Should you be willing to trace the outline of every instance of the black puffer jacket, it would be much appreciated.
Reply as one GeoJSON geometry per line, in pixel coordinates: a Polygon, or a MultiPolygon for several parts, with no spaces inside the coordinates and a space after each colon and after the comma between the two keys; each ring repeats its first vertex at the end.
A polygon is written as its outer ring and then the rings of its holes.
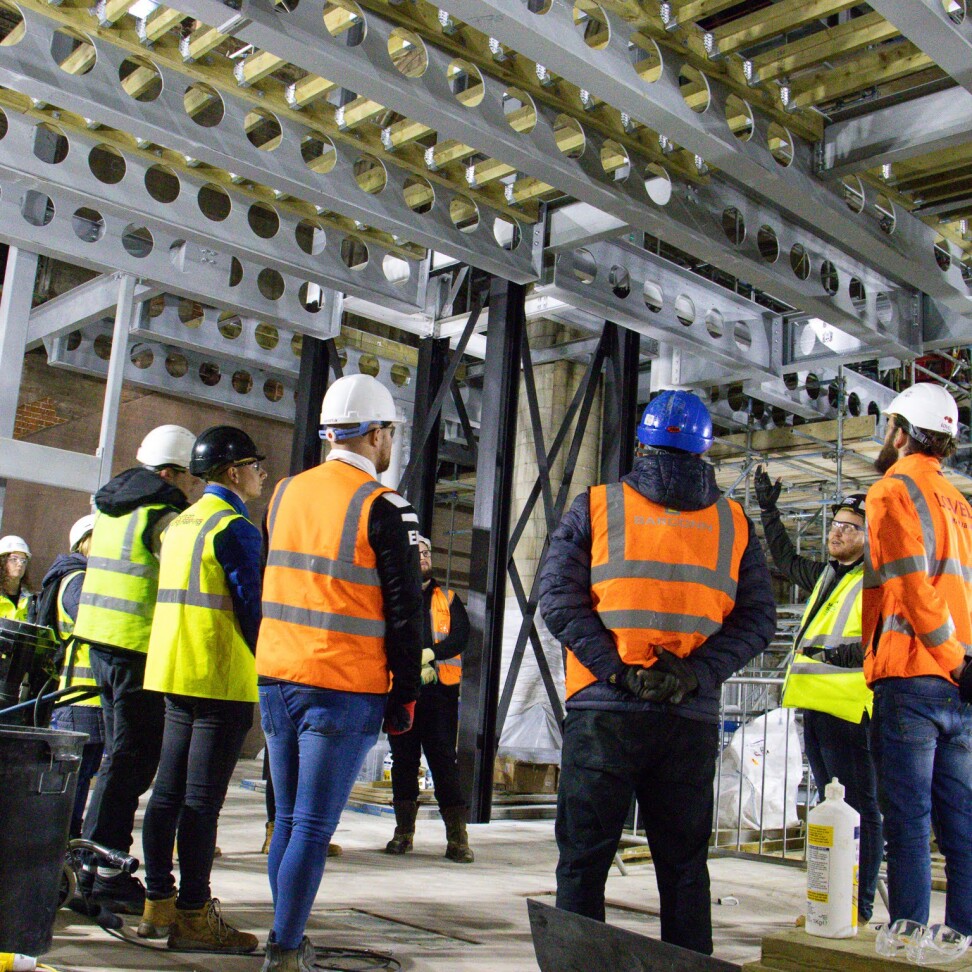
{"type": "MultiPolygon", "coordinates": [[[[588,492],[578,496],[553,535],[540,578],[540,611],[548,629],[600,680],[574,695],[567,703],[567,708],[594,708],[615,710],[676,709],[640,701],[622,688],[606,683],[612,675],[620,676],[624,667],[611,632],[605,627],[593,607],[590,578],[592,540],[588,492]]],[[[721,683],[766,648],[775,631],[776,611],[768,568],[753,526],[749,523],[749,539],[741,561],[735,606],[720,629],[687,658],[699,681],[699,690],[676,708],[678,715],[704,721],[718,722],[721,683]]],[[[679,453],[654,452],[638,460],[633,471],[623,481],[649,499],[669,508],[687,511],[703,509],[713,504],[720,495],[712,467],[700,457],[679,453]]]]}

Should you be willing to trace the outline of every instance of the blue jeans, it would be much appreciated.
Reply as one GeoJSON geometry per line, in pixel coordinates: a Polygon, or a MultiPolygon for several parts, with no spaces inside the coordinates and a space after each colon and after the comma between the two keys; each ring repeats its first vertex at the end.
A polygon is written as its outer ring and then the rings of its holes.
{"type": "Polygon", "coordinates": [[[890,920],[907,919],[928,923],[930,896],[930,829],[933,825],[940,849],[945,857],[948,884],[945,923],[963,934],[972,934],[972,706],[960,702],[958,688],[940,677],[920,677],[882,680],[876,683],[872,727],[872,748],[878,773],[880,797],[888,849],[890,920]]]}
{"type": "Polygon", "coordinates": [[[275,912],[272,936],[283,949],[298,948],[323,875],[327,849],[365,757],[378,738],[387,696],[330,690],[282,682],[259,686],[260,707],[276,801],[276,821],[267,864],[275,912]]]}
{"type": "Polygon", "coordinates": [[[845,788],[845,801],[860,814],[861,835],[860,839],[858,912],[863,923],[869,921],[872,915],[874,898],[884,847],[881,815],[878,802],[876,774],[869,743],[869,720],[866,713],[860,723],[855,724],[823,712],[804,710],[804,741],[808,760],[818,792],[822,799],[825,785],[836,776],[845,788]]]}

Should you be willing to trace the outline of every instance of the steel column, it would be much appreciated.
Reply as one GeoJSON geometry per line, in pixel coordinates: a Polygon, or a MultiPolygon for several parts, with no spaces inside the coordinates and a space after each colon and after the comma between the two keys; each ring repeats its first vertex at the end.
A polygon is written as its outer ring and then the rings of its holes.
{"type": "MultiPolygon", "coordinates": [[[[4,375],[0,387],[0,437],[13,439],[21,380],[38,260],[37,254],[14,247],[9,247],[0,302],[0,374],[4,375]]],[[[6,487],[6,479],[0,479],[0,520],[2,518],[6,487]]]]}
{"type": "Polygon", "coordinates": [[[428,423],[428,433],[424,445],[414,456],[415,470],[407,489],[407,497],[418,514],[420,532],[431,538],[438,465],[438,452],[440,440],[441,408],[433,414],[430,409],[442,383],[449,354],[449,340],[429,337],[420,341],[418,365],[416,375],[414,418],[415,423],[428,423]]]}
{"type": "Polygon", "coordinates": [[[493,278],[490,288],[487,349],[484,367],[484,393],[477,468],[477,488],[473,513],[468,611],[471,627],[468,647],[464,653],[458,753],[461,785],[470,805],[470,821],[480,823],[490,822],[493,768],[497,745],[496,722],[502,654],[507,562],[508,558],[517,407],[520,373],[518,354],[525,326],[525,287],[493,278]]]}
{"type": "Polygon", "coordinates": [[[119,274],[117,282],[117,302],[101,422],[97,455],[101,461],[99,485],[106,483],[112,476],[112,466],[119,411],[125,368],[128,356],[128,340],[134,314],[134,298],[136,278],[129,274],[119,274]]]}
{"type": "MultiPolygon", "coordinates": [[[[301,346],[300,369],[296,393],[296,409],[290,465],[290,476],[312,468],[321,462],[320,416],[322,401],[328,385],[328,376],[331,371],[337,379],[342,376],[342,370],[333,338],[323,339],[304,335],[301,346]]],[[[341,295],[335,295],[336,318],[340,322],[341,308],[341,295]]]]}
{"type": "Polygon", "coordinates": [[[600,483],[616,482],[633,468],[635,436],[638,419],[638,383],[640,359],[640,333],[621,327],[611,321],[605,321],[605,327],[608,343],[602,393],[602,433],[600,483]]]}

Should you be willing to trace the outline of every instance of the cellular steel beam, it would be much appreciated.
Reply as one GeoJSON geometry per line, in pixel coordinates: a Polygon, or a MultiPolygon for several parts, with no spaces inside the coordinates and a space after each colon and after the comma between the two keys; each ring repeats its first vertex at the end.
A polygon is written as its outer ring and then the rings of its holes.
{"type": "MultiPolygon", "coordinates": [[[[805,228],[827,212],[823,195],[810,223],[797,223],[725,182],[702,185],[673,183],[666,173],[642,170],[633,162],[627,178],[606,171],[600,159],[613,151],[606,138],[594,131],[586,131],[578,158],[566,156],[557,143],[563,139],[557,111],[546,104],[535,104],[536,122],[531,131],[517,132],[509,124],[503,84],[485,76],[482,102],[474,109],[457,103],[449,82],[450,55],[427,45],[428,67],[420,77],[403,77],[387,54],[395,45],[393,23],[368,11],[363,39],[353,47],[331,37],[322,26],[324,0],[304,0],[294,10],[270,0],[245,0],[238,14],[218,0],[180,0],[183,11],[243,40],[287,59],[316,75],[342,77],[342,83],[436,130],[440,137],[459,140],[600,210],[710,262],[797,307],[851,328],[877,326],[858,314],[844,292],[830,297],[815,273],[826,262],[836,267],[845,283],[854,276],[880,291],[893,290],[919,267],[935,271],[921,281],[927,294],[961,302],[961,312],[968,311],[967,291],[956,267],[944,273],[934,259],[932,231],[903,220],[894,245],[902,250],[893,278],[872,269],[888,244],[868,209],[857,218],[863,227],[869,220],[875,224],[874,236],[858,230],[868,256],[859,261],[831,239],[851,239],[855,234],[843,225],[828,239],[805,228]],[[814,274],[801,277],[785,267],[785,261],[760,257],[755,232],[764,225],[779,243],[778,257],[798,245],[814,274]],[[722,228],[726,213],[737,213],[750,229],[748,240],[744,229],[736,250],[727,250],[722,228]],[[928,238],[927,255],[911,238],[905,224],[928,238]]],[[[524,19],[522,39],[514,17],[511,29],[517,40],[508,42],[518,50],[536,34],[548,48],[574,44],[575,27],[542,19],[536,23],[524,19]],[[541,33],[556,28],[556,43],[541,33]]],[[[482,17],[488,7],[498,25],[506,23],[503,11],[517,12],[512,3],[481,3],[470,19],[495,33],[482,17]]],[[[800,155],[800,177],[789,178],[784,196],[809,190],[794,187],[808,181],[811,167],[809,148],[800,155]]],[[[754,180],[780,181],[782,171],[763,149],[771,167],[754,180]]],[[[589,51],[578,33],[577,39],[586,64],[604,52],[589,51]]],[[[642,111],[652,93],[639,87],[642,111]]],[[[624,74],[634,73],[624,49],[624,74]]],[[[735,140],[722,120],[728,145],[735,140]]],[[[756,130],[761,137],[767,134],[765,126],[756,130]]],[[[711,117],[704,127],[717,125],[711,117]]]]}
{"type": "Polygon", "coordinates": [[[972,92],[972,21],[966,14],[965,0],[956,0],[948,5],[952,12],[947,13],[942,0],[871,0],[870,6],[927,55],[967,91],[972,92]]]}
{"type": "MultiPolygon", "coordinates": [[[[96,34],[86,35],[95,55],[88,72],[69,76],[59,69],[49,53],[50,37],[59,24],[29,7],[23,7],[26,34],[17,44],[0,46],[0,84],[40,100],[183,154],[195,164],[205,163],[325,209],[330,210],[429,248],[441,250],[482,269],[525,282],[536,278],[539,266],[539,243],[534,247],[534,227],[523,225],[521,243],[513,250],[506,249],[495,236],[498,213],[480,205],[478,226],[459,229],[449,212],[457,193],[438,185],[418,213],[409,208],[405,192],[410,173],[379,162],[387,178],[387,187],[377,193],[363,190],[355,177],[355,166],[365,152],[341,140],[324,143],[320,158],[307,155],[307,139],[321,139],[320,131],[286,116],[267,113],[280,128],[279,142],[271,149],[258,147],[247,135],[256,106],[233,91],[219,92],[153,58],[149,50],[134,54],[96,34]],[[118,81],[130,71],[133,55],[149,66],[145,73],[158,72],[157,90],[154,85],[135,100],[118,81]],[[214,96],[212,110],[203,114],[204,126],[190,118],[185,102],[208,88],[214,96]],[[323,174],[309,167],[311,162],[324,170],[323,174]]],[[[232,11],[218,3],[207,12],[228,16],[232,11]]]]}
{"type": "MultiPolygon", "coordinates": [[[[578,250],[561,252],[557,257],[551,294],[587,312],[610,319],[695,356],[699,361],[729,369],[738,377],[779,375],[781,368],[781,351],[772,347],[772,315],[763,307],[735,295],[698,276],[644,250],[603,241],[578,250]]],[[[893,343],[882,339],[882,351],[893,343]]]]}
{"type": "MultiPolygon", "coordinates": [[[[884,234],[875,211],[876,192],[866,190],[862,212],[850,211],[840,190],[813,178],[813,146],[790,133],[771,130],[772,120],[757,108],[746,105],[716,78],[695,76],[685,79],[704,87],[702,111],[694,110],[682,95],[680,77],[687,62],[672,51],[658,49],[612,11],[599,8],[605,19],[607,41],[595,51],[585,41],[586,17],[575,23],[573,2],[554,0],[538,14],[519,0],[442,0],[441,6],[458,19],[509,46],[699,156],[739,186],[813,226],[834,243],[891,276],[967,312],[967,290],[958,273],[941,272],[934,258],[935,232],[918,219],[901,212],[894,235],[884,234]],[[644,82],[633,62],[656,61],[661,65],[657,81],[644,82]],[[728,118],[749,115],[743,131],[750,133],[746,141],[734,136],[728,118]],[[783,154],[791,156],[789,165],[778,164],[770,150],[771,138],[780,156],[780,137],[787,144],[783,154]]],[[[907,0],[905,8],[930,8],[934,0],[907,0]]],[[[966,54],[965,68],[972,71],[972,59],[966,54]]],[[[898,7],[897,0],[885,0],[885,6],[898,7]]]]}
{"type": "Polygon", "coordinates": [[[892,165],[919,156],[928,155],[969,142],[972,138],[972,94],[958,87],[933,93],[845,121],[828,125],[825,129],[819,152],[819,174],[826,178],[837,178],[852,172],[876,168],[886,164],[892,165]]]}

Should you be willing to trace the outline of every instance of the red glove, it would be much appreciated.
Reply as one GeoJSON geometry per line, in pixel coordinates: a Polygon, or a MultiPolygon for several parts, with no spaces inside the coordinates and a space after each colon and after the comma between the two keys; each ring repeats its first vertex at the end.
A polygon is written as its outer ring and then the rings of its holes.
{"type": "Polygon", "coordinates": [[[384,720],[382,730],[389,735],[399,735],[409,731],[412,727],[416,702],[401,703],[389,699],[386,705],[384,720]]]}

